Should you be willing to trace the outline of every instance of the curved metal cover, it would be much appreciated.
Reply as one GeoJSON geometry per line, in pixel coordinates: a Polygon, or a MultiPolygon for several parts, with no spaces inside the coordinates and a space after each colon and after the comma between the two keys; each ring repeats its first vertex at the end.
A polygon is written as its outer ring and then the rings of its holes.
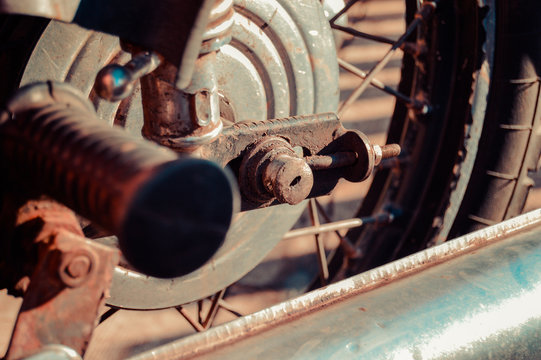
{"type": "Polygon", "coordinates": [[[209,359],[274,359],[278,358],[299,359],[315,358],[328,359],[482,359],[488,358],[507,359],[530,359],[540,357],[541,351],[541,209],[454,240],[243,318],[142,354],[133,359],[176,359],[199,356],[209,359]]]}

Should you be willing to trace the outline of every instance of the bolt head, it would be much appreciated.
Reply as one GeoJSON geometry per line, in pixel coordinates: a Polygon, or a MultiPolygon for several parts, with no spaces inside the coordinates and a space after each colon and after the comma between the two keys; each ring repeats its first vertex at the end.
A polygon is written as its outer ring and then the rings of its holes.
{"type": "Polygon", "coordinates": [[[265,172],[264,184],[275,196],[279,202],[294,205],[299,203],[303,200],[307,198],[313,186],[313,174],[309,166],[303,159],[286,155],[282,155],[275,158],[267,168],[265,172]]]}
{"type": "Polygon", "coordinates": [[[61,280],[64,284],[70,287],[77,287],[87,281],[94,267],[92,254],[84,250],[81,250],[73,252],[63,253],[61,259],[60,265],[58,269],[58,273],[61,280]]]}
{"type": "Polygon", "coordinates": [[[83,255],[79,255],[74,258],[68,265],[66,268],[66,273],[71,277],[75,279],[85,276],[90,272],[91,262],[89,258],[83,255]]]}
{"type": "Polygon", "coordinates": [[[96,77],[95,86],[96,91],[99,96],[109,101],[116,101],[121,100],[129,96],[133,89],[133,79],[130,71],[124,67],[118,64],[112,64],[103,68],[96,77]]]}

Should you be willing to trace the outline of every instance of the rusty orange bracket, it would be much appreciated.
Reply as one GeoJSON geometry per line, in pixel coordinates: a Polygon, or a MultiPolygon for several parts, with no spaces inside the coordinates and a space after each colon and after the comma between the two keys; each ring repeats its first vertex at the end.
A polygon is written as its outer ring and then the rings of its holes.
{"type": "MultiPolygon", "coordinates": [[[[118,250],[97,243],[83,237],[81,231],[74,232],[62,227],[51,227],[50,233],[46,236],[43,231],[39,233],[39,242],[45,247],[30,279],[12,336],[6,359],[19,359],[34,354],[47,345],[61,344],[71,348],[82,355],[86,349],[99,317],[99,310],[108,294],[114,269],[120,259],[118,250]]],[[[52,219],[43,213],[48,206],[43,206],[44,202],[34,202],[36,210],[40,213],[39,217],[43,220],[52,219]]],[[[59,208],[54,205],[51,210],[58,214],[59,208]]],[[[29,218],[28,212],[22,212],[23,217],[29,218]]],[[[67,216],[71,210],[64,208],[67,216]]],[[[61,217],[64,222],[67,217],[61,217]]],[[[75,219],[72,212],[71,217],[75,219]]]]}

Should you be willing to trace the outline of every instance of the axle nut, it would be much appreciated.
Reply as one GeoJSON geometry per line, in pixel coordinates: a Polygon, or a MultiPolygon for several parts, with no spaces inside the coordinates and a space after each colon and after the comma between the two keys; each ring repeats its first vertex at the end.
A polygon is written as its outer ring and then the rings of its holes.
{"type": "Polygon", "coordinates": [[[276,137],[267,137],[255,143],[245,152],[239,173],[239,183],[244,197],[251,202],[265,206],[270,204],[275,200],[281,203],[287,203],[293,205],[298,204],[310,194],[314,182],[312,171],[306,161],[297,154],[286,139],[276,137]]]}
{"type": "Polygon", "coordinates": [[[72,252],[64,253],[61,256],[60,264],[58,268],[58,273],[62,282],[69,287],[78,287],[87,281],[96,266],[95,262],[96,258],[91,252],[83,248],[81,248],[72,252]]]}
{"type": "Polygon", "coordinates": [[[266,189],[276,197],[279,202],[294,205],[299,203],[309,195],[313,185],[313,175],[311,170],[307,163],[302,158],[294,157],[284,154],[280,154],[271,161],[263,172],[263,183],[266,189]]]}

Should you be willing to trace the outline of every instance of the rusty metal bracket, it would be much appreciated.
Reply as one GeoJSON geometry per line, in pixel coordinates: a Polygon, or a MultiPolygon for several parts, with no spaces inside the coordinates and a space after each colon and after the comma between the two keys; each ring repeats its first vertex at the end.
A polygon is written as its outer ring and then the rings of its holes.
{"type": "Polygon", "coordinates": [[[319,114],[267,120],[258,122],[241,122],[225,128],[217,140],[200,148],[199,153],[201,157],[211,159],[223,166],[230,165],[238,173],[241,190],[244,194],[242,209],[246,210],[283,202],[295,204],[307,197],[314,197],[327,194],[332,191],[341,177],[356,183],[369,177],[375,167],[384,158],[396,156],[400,153],[400,147],[395,144],[382,146],[372,145],[366,135],[359,131],[345,129],[335,113],[319,114]],[[290,194],[292,188],[305,195],[290,194]],[[307,166],[311,169],[313,175],[307,173],[307,166]],[[283,182],[277,180],[278,175],[282,175],[283,182]]]}
{"type": "Polygon", "coordinates": [[[118,250],[101,245],[65,231],[59,230],[49,247],[47,255],[40,261],[32,278],[19,313],[6,359],[16,359],[33,354],[48,344],[63,344],[83,354],[99,317],[98,310],[105,300],[115,267],[119,260],[118,250]]]}
{"type": "Polygon", "coordinates": [[[293,146],[300,146],[311,155],[320,153],[325,146],[347,131],[342,125],[336,114],[332,113],[301,116],[296,116],[283,119],[276,119],[254,122],[240,122],[224,129],[221,136],[214,142],[203,146],[200,151],[203,158],[208,158],[224,166],[236,158],[240,157],[246,149],[258,139],[267,136],[276,136],[284,138],[293,146]]]}
{"type": "Polygon", "coordinates": [[[6,359],[18,359],[37,353],[48,345],[61,345],[69,347],[80,354],[84,353],[99,316],[99,309],[108,295],[114,269],[119,260],[119,251],[84,238],[77,219],[71,210],[50,200],[33,200],[28,202],[19,210],[16,227],[20,229],[33,229],[26,232],[28,239],[21,239],[38,248],[39,259],[30,278],[23,281],[25,295],[12,336],[6,359]]]}

